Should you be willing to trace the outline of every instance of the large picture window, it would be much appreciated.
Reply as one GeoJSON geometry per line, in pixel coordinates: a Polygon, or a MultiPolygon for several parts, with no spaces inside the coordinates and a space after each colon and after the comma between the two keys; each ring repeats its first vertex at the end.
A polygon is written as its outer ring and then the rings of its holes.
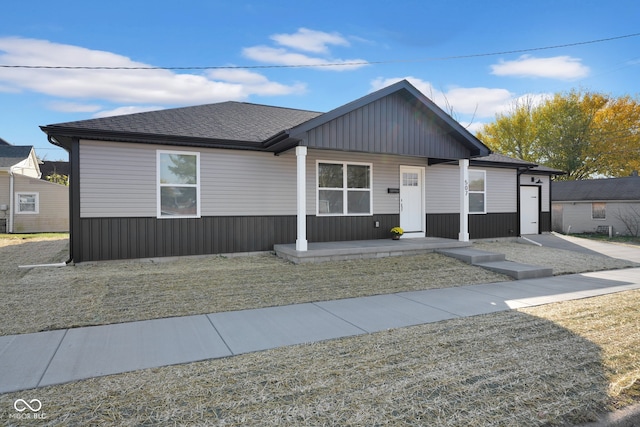
{"type": "Polygon", "coordinates": [[[158,203],[158,218],[200,217],[200,174],[199,153],[166,151],[157,151],[158,203]]]}
{"type": "Polygon", "coordinates": [[[483,214],[486,213],[486,172],[481,170],[469,170],[469,213],[483,214]]]}
{"type": "Polygon", "coordinates": [[[35,192],[18,192],[16,194],[17,206],[16,213],[21,214],[39,214],[39,193],[35,192]]]}
{"type": "Polygon", "coordinates": [[[317,207],[318,215],[370,215],[372,211],[371,182],[371,164],[323,162],[318,162],[317,171],[317,207]]]}

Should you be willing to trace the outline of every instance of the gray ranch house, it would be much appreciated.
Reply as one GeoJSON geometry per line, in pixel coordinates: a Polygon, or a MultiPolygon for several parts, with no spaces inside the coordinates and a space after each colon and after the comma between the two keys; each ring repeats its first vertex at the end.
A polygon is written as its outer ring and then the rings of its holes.
{"type": "Polygon", "coordinates": [[[552,186],[553,190],[552,205],[554,231],[565,233],[589,233],[598,232],[625,235],[640,235],[640,179],[636,173],[630,177],[554,182],[552,186]]]}
{"type": "Polygon", "coordinates": [[[404,228],[403,238],[432,236],[463,240],[514,236],[551,231],[550,179],[557,171],[492,153],[487,147],[407,81],[402,81],[325,113],[238,102],[227,102],[42,126],[50,141],[70,152],[71,261],[81,261],[263,251],[272,250],[275,244],[296,244],[296,250],[306,251],[309,242],[387,239],[393,226],[404,228]]]}

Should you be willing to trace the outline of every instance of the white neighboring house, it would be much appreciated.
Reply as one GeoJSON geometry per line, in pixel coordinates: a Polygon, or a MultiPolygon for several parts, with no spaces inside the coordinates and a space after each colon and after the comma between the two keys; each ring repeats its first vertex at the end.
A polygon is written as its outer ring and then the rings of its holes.
{"type": "Polygon", "coordinates": [[[598,232],[625,235],[640,235],[640,179],[635,172],[631,177],[552,182],[552,227],[554,231],[565,233],[589,233],[598,232]]]}
{"type": "Polygon", "coordinates": [[[0,145],[0,232],[9,233],[67,232],[69,228],[68,187],[42,180],[37,158],[33,146],[13,146],[3,141],[0,145]]]}

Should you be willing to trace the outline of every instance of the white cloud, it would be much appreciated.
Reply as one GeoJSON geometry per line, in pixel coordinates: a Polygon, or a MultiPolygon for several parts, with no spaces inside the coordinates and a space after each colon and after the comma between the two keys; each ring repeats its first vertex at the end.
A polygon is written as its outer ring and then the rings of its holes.
{"type": "Polygon", "coordinates": [[[60,101],[52,101],[47,104],[48,108],[54,111],[62,112],[83,113],[87,112],[88,113],[99,111],[102,106],[94,104],[86,104],[70,102],[60,101]]]}
{"type": "Polygon", "coordinates": [[[280,45],[299,50],[316,53],[329,53],[328,45],[349,46],[349,42],[338,33],[328,33],[320,31],[311,30],[306,28],[299,28],[297,32],[293,34],[276,34],[269,37],[280,45]]]}
{"type": "MultiPolygon", "coordinates": [[[[226,75],[215,78],[193,74],[178,74],[169,70],[114,70],[1,68],[0,73],[0,86],[36,92],[67,99],[99,99],[115,103],[132,104],[184,105],[244,99],[253,94],[283,95],[304,92],[304,86],[299,84],[289,86],[269,81],[266,77],[253,73],[254,84],[246,85],[239,81],[248,76],[245,70],[230,70],[226,75]],[[243,78],[234,78],[234,72],[243,78]]],[[[150,67],[148,65],[114,53],[55,43],[44,40],[9,37],[0,38],[0,62],[7,65],[107,67],[150,67]]]]}
{"type": "Polygon", "coordinates": [[[462,114],[467,115],[473,115],[476,117],[493,117],[495,113],[501,111],[513,101],[514,95],[506,89],[477,87],[473,88],[467,88],[455,87],[444,92],[433,87],[432,83],[410,76],[397,78],[389,78],[385,79],[381,78],[372,81],[372,90],[377,90],[404,79],[408,81],[446,112],[451,113],[452,109],[454,115],[462,114]]]}
{"type": "Polygon", "coordinates": [[[299,53],[292,52],[282,48],[275,48],[267,46],[253,46],[255,47],[244,48],[243,51],[244,56],[250,59],[265,63],[292,66],[308,66],[317,67],[322,70],[343,71],[353,70],[367,65],[367,61],[363,59],[346,59],[348,60],[312,57],[299,53]]]}
{"type": "Polygon", "coordinates": [[[581,63],[581,59],[568,56],[561,56],[545,58],[538,58],[528,55],[522,55],[518,59],[511,61],[500,60],[498,64],[491,65],[492,74],[502,76],[531,77],[539,77],[564,80],[571,80],[585,77],[590,73],[590,68],[581,63]]]}
{"type": "Polygon", "coordinates": [[[209,71],[208,76],[213,79],[225,81],[231,83],[241,84],[247,97],[252,94],[265,96],[274,95],[284,95],[292,93],[299,94],[306,92],[306,85],[303,83],[298,83],[288,86],[275,82],[268,81],[268,78],[258,73],[243,69],[217,69],[209,71]]]}
{"type": "Polygon", "coordinates": [[[244,48],[242,52],[245,57],[260,62],[279,65],[316,67],[320,70],[345,71],[357,69],[369,65],[365,59],[338,59],[331,56],[327,45],[334,45],[349,46],[349,41],[337,33],[327,33],[304,28],[300,28],[296,34],[275,34],[270,37],[282,47],[276,47],[261,45],[244,48]],[[295,50],[318,54],[313,56],[298,52],[295,50]]]}

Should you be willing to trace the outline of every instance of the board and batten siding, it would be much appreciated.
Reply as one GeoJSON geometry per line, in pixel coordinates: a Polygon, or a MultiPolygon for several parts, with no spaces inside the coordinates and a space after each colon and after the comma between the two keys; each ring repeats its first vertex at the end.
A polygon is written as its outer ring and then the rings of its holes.
{"type": "Polygon", "coordinates": [[[411,101],[406,96],[396,93],[363,106],[306,132],[306,145],[310,148],[317,148],[372,153],[451,159],[463,158],[469,155],[469,151],[445,129],[438,125],[439,121],[433,113],[411,101]]]}
{"type": "Polygon", "coordinates": [[[201,149],[185,147],[176,148],[158,145],[89,141],[80,142],[80,159],[81,203],[80,216],[84,218],[99,217],[155,217],[157,213],[157,185],[156,168],[157,150],[192,152],[200,152],[200,164],[201,216],[287,215],[294,214],[296,207],[296,176],[295,155],[274,156],[270,153],[216,149],[201,149]]]}

